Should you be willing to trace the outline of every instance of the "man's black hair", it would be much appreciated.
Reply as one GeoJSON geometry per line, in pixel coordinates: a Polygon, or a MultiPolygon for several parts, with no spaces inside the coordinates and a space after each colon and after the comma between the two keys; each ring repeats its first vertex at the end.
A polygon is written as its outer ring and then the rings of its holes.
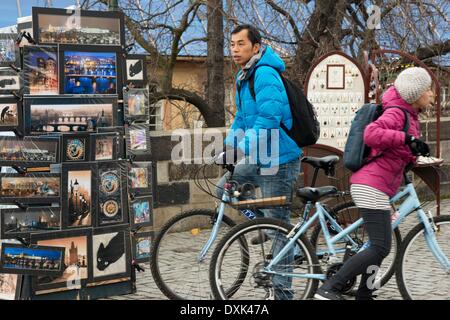
{"type": "Polygon", "coordinates": [[[243,24],[236,27],[231,33],[232,35],[240,32],[243,30],[247,30],[248,37],[249,39],[252,43],[252,45],[259,44],[261,44],[261,35],[257,28],[251,25],[247,24],[243,24]]]}

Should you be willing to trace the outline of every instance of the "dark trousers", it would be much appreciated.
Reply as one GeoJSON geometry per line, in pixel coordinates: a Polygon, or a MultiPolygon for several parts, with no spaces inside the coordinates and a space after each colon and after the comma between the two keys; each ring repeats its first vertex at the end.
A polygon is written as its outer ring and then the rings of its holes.
{"type": "Polygon", "coordinates": [[[380,210],[361,208],[360,209],[364,222],[364,227],[368,234],[370,242],[370,246],[347,260],[342,267],[334,277],[326,281],[322,288],[326,290],[333,290],[342,291],[347,281],[361,274],[362,278],[356,296],[362,298],[370,296],[375,289],[373,285],[375,281],[374,272],[381,264],[383,260],[390,252],[392,239],[391,219],[389,210],[380,210]]]}

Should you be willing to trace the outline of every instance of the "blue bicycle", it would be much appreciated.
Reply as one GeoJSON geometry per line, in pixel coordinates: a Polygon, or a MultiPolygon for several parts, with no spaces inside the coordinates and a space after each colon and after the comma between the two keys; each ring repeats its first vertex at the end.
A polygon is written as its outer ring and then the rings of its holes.
{"type": "MultiPolygon", "coordinates": [[[[226,234],[215,248],[210,265],[210,283],[215,299],[284,299],[278,292],[290,292],[289,298],[297,299],[309,299],[314,295],[320,280],[326,280],[328,270],[323,270],[319,258],[336,259],[336,244],[344,242],[349,253],[356,250],[364,250],[365,245],[356,244],[350,235],[363,225],[363,220],[359,219],[344,229],[337,223],[320,201],[324,197],[337,194],[339,192],[335,187],[301,188],[296,193],[306,204],[304,218],[295,226],[272,219],[264,218],[252,220],[235,227],[226,234]],[[327,248],[319,254],[306,237],[306,231],[317,221],[323,232],[327,248]],[[237,261],[242,261],[242,255],[249,264],[245,267],[250,271],[244,274],[237,272],[243,268],[237,265],[237,261]],[[265,237],[266,241],[255,245],[249,245],[249,240],[256,236],[265,237]],[[331,235],[329,229],[330,223],[337,234],[331,235]],[[316,212],[308,218],[314,207],[316,212]],[[295,252],[301,252],[301,256],[296,256],[295,252]]],[[[391,225],[394,231],[411,213],[415,212],[419,223],[408,233],[394,261],[398,286],[404,299],[450,299],[450,216],[432,217],[431,212],[425,213],[413,185],[405,173],[406,186],[391,199],[393,206],[401,200],[398,210],[399,218],[391,225]]],[[[372,285],[376,288],[382,284],[376,282],[376,270],[373,270],[372,285]]]]}
{"type": "MultiPolygon", "coordinates": [[[[248,197],[252,190],[246,184],[241,185],[233,179],[234,166],[228,166],[227,170],[231,173],[226,184],[222,199],[217,199],[215,209],[195,209],[177,214],[166,222],[158,232],[152,244],[150,264],[153,278],[159,289],[170,299],[212,299],[212,294],[209,284],[208,273],[211,254],[216,244],[216,239],[224,236],[236,223],[230,216],[239,217],[240,213],[248,219],[253,219],[255,215],[255,209],[287,205],[284,197],[278,197],[266,199],[255,199],[241,200],[248,197]]],[[[316,184],[317,173],[322,169],[327,174],[334,171],[334,167],[339,159],[336,155],[322,158],[309,158],[315,170],[315,177],[312,182],[312,186],[316,184]]],[[[232,295],[235,288],[239,288],[241,281],[249,271],[248,266],[249,262],[246,257],[245,250],[239,253],[236,281],[231,284],[227,295],[232,295]]],[[[207,166],[202,166],[195,176],[196,187],[215,198],[215,193],[208,187],[212,184],[207,178],[207,166]]],[[[242,242],[242,247],[246,248],[249,244],[242,242]]]]}

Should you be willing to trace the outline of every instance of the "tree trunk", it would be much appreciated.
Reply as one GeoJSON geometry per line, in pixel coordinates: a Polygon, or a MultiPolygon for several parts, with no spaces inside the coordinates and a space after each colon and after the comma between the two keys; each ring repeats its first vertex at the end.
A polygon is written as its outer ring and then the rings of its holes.
{"type": "Polygon", "coordinates": [[[209,126],[211,122],[218,126],[225,126],[225,112],[224,108],[225,94],[224,63],[224,45],[223,22],[223,16],[222,12],[223,8],[223,4],[222,0],[208,0],[207,2],[208,12],[207,35],[208,41],[206,67],[207,66],[206,100],[209,107],[207,114],[201,112],[209,126]],[[211,116],[214,118],[209,121],[205,118],[211,116]]]}
{"type": "Polygon", "coordinates": [[[341,38],[343,15],[347,2],[346,0],[328,1],[330,0],[317,0],[315,9],[311,16],[307,27],[302,40],[297,49],[293,71],[296,79],[303,83],[312,64],[317,58],[331,51],[341,49],[341,38]]]}

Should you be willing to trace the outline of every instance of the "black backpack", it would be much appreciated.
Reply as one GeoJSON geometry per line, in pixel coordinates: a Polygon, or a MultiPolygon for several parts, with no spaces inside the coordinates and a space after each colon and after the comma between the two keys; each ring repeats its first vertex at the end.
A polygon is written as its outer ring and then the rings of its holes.
{"type": "Polygon", "coordinates": [[[388,107],[384,110],[383,109],[382,105],[378,105],[370,103],[367,103],[358,110],[352,122],[344,151],[343,159],[345,167],[353,172],[357,171],[366,164],[372,161],[381,155],[370,158],[368,157],[371,149],[364,143],[364,131],[367,126],[379,118],[383,113],[386,110],[390,108],[397,108],[403,111],[405,118],[405,123],[402,131],[406,133],[408,132],[410,125],[410,121],[408,112],[401,108],[396,106],[388,107]]]}
{"type": "MultiPolygon", "coordinates": [[[[283,82],[288,98],[293,121],[292,128],[289,130],[281,121],[280,126],[288,135],[300,148],[303,147],[315,144],[320,136],[320,124],[317,118],[313,105],[308,100],[301,89],[292,81],[286,78],[279,72],[278,72],[283,82]]],[[[250,92],[254,100],[256,101],[256,94],[254,88],[254,77],[257,68],[256,67],[249,79],[249,86],[250,92]]]]}

